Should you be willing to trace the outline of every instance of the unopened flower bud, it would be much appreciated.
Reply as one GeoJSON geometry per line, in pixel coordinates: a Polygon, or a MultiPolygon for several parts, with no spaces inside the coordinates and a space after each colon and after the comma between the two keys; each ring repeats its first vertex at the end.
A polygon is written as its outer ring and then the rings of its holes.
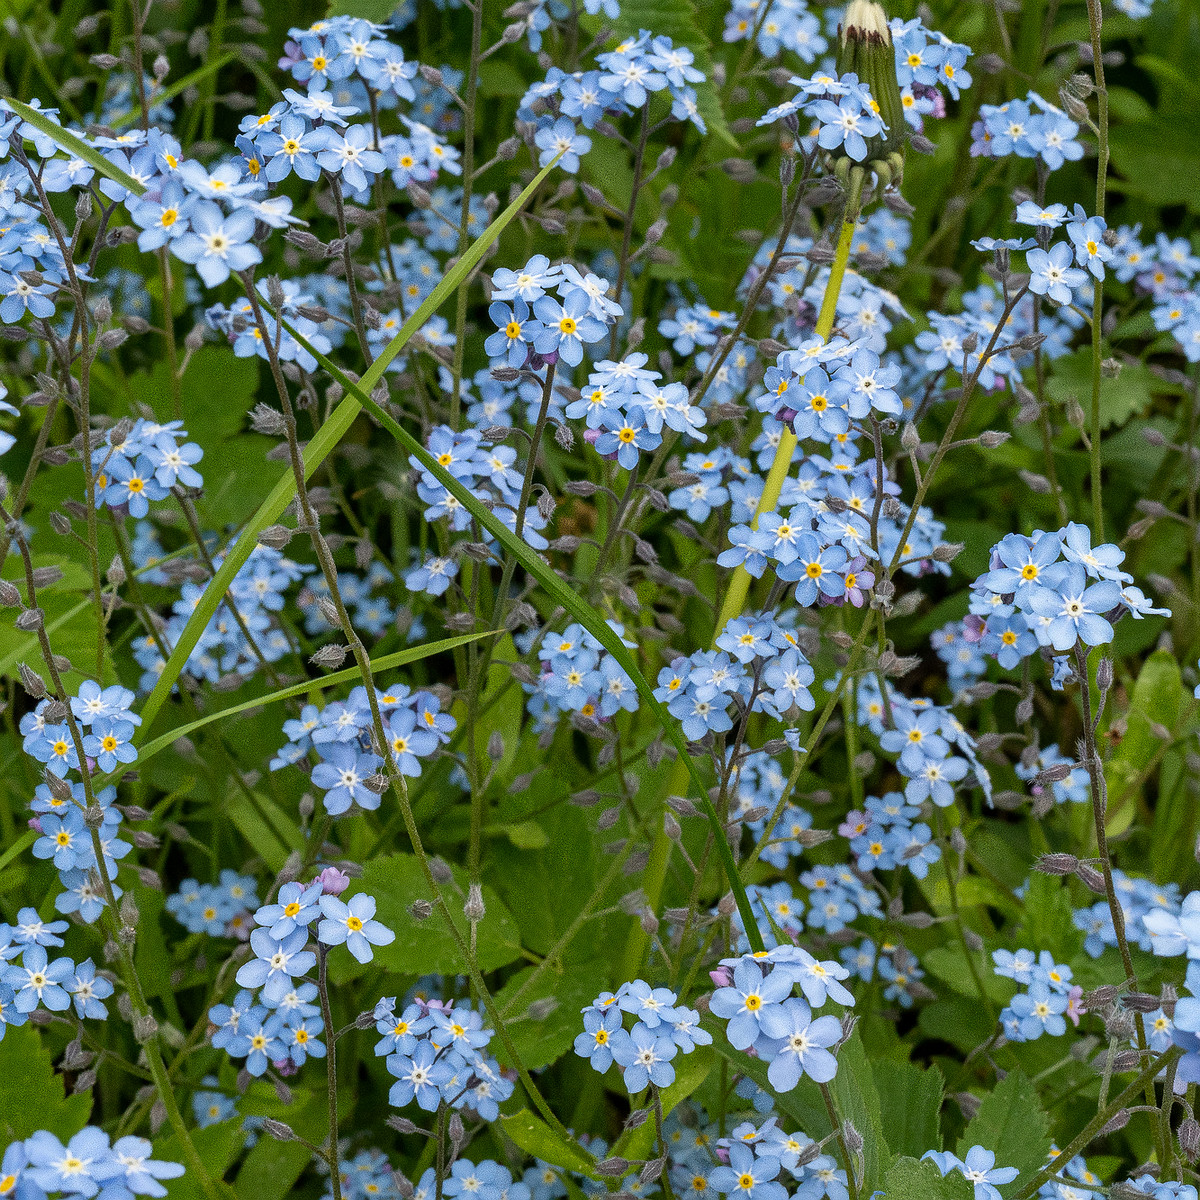
{"type": "Polygon", "coordinates": [[[468,896],[463,909],[465,917],[473,924],[477,923],[482,920],[485,915],[486,911],[481,888],[478,883],[471,883],[468,892],[468,896]]]}

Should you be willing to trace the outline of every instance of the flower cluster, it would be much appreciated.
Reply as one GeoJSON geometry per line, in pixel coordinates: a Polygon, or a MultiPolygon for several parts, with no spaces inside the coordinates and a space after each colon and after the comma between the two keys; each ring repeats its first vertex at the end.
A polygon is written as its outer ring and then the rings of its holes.
{"type": "Polygon", "coordinates": [[[1082,989],[1072,984],[1072,972],[1069,966],[1056,963],[1048,950],[1035,957],[1032,951],[1020,949],[1014,952],[999,949],[992,953],[995,974],[1010,979],[1028,989],[1023,992],[1018,992],[998,1018],[1009,1041],[1028,1041],[1038,1039],[1043,1033],[1060,1037],[1066,1030],[1065,1014],[1078,1025],[1078,1002],[1082,995],[1082,989]]]}
{"type": "Polygon", "coordinates": [[[107,973],[98,973],[90,957],[78,964],[68,957],[50,958],[46,950],[64,946],[61,934],[69,928],[66,921],[43,922],[32,907],[19,910],[15,926],[0,922],[0,1041],[8,1025],[21,1026],[37,1009],[49,1013],[67,1011],[73,1006],[79,1019],[104,1020],[108,1014],[104,1001],[114,993],[113,982],[107,973]]]}
{"type": "Polygon", "coordinates": [[[105,506],[138,519],[148,516],[149,502],[165,499],[176,486],[200,489],[204,481],[194,465],[204,456],[201,447],[187,440],[187,434],[179,421],[159,424],[140,418],[133,423],[121,422],[108,430],[103,441],[92,450],[92,464],[95,475],[95,506],[105,506]]]}
{"type": "Polygon", "coordinates": [[[1065,113],[1035,92],[1030,90],[1025,100],[1015,99],[1000,105],[980,105],[980,118],[973,124],[971,154],[978,156],[999,158],[1009,156],[1036,159],[1048,170],[1055,171],[1069,161],[1077,161],[1083,157],[1083,145],[1077,140],[1081,127],[1065,113]]]}
{"type": "Polygon", "coordinates": [[[1139,588],[1131,586],[1134,577],[1119,568],[1126,555],[1114,543],[1093,547],[1089,527],[1073,522],[1056,532],[1035,531],[1030,537],[1011,533],[992,548],[991,568],[973,582],[969,625],[982,653],[995,659],[1003,669],[1012,669],[1041,649],[1054,656],[1066,655],[1078,646],[1092,647],[1110,643],[1114,635],[1112,622],[1127,614],[1137,618],[1170,611],[1154,608],[1139,588]]]}
{"type": "Polygon", "coordinates": [[[842,1023],[833,1015],[813,1016],[813,1009],[822,1007],[828,1000],[850,1007],[855,997],[839,982],[849,977],[849,970],[835,961],[820,961],[800,947],[786,944],[768,952],[721,960],[722,970],[713,973],[718,986],[711,999],[709,1008],[715,1016],[727,1020],[726,1035],[734,1048],[750,1051],[768,1063],[768,1078],[775,1091],[792,1091],[804,1075],[825,1084],[838,1072],[834,1052],[843,1039],[842,1023]],[[804,999],[791,995],[798,985],[804,999]]]}
{"type": "Polygon", "coordinates": [[[7,1194],[19,1200],[43,1200],[55,1196],[93,1196],[99,1193],[114,1200],[134,1196],[166,1196],[168,1191],[161,1181],[180,1178],[185,1172],[181,1163],[153,1158],[150,1140],[134,1135],[121,1136],[114,1142],[100,1128],[88,1126],[64,1143],[50,1131],[39,1130],[24,1140],[9,1143],[0,1159],[0,1181],[7,1194]]]}
{"type": "Polygon", "coordinates": [[[591,150],[591,138],[577,132],[577,124],[593,131],[603,119],[611,122],[646,108],[653,94],[665,92],[670,103],[670,117],[680,121],[689,121],[702,133],[707,131],[693,84],[703,83],[706,75],[695,66],[695,54],[686,46],[676,46],[670,37],[641,30],[637,36],[624,40],[612,50],[596,54],[596,69],[568,74],[554,66],[524,94],[517,117],[534,124],[534,140],[543,166],[562,153],[559,165],[573,175],[579,168],[579,155],[591,150]]]}
{"type": "Polygon", "coordinates": [[[800,89],[794,98],[770,109],[756,124],[762,126],[803,115],[811,120],[812,125],[804,140],[808,149],[817,146],[828,151],[840,150],[851,160],[862,163],[868,156],[868,140],[885,130],[886,126],[878,112],[878,106],[868,87],[851,72],[837,77],[822,73],[810,79],[796,78],[791,82],[800,89]]]}
{"type": "Polygon", "coordinates": [[[257,908],[249,940],[254,956],[240,967],[235,978],[242,989],[231,1004],[218,1004],[209,1010],[213,1047],[224,1049],[231,1058],[244,1058],[246,1071],[260,1077],[270,1064],[287,1073],[302,1066],[309,1057],[325,1058],[327,1047],[319,1039],[326,1029],[318,1005],[313,1003],[319,992],[316,984],[304,978],[317,963],[317,954],[326,954],[329,947],[344,944],[359,963],[371,962],[374,946],[389,945],[395,933],[374,919],[377,904],[371,896],[359,892],[344,902],[337,895],[349,885],[347,877],[335,869],[327,869],[308,885],[292,881],[281,886],[274,902],[257,908]],[[316,922],[317,952],[309,949],[309,926],[316,922]]]}
{"type": "MultiPolygon", "coordinates": [[[[317,760],[311,771],[312,783],[323,792],[325,811],[334,817],[347,813],[355,803],[362,809],[378,809],[381,795],[373,779],[383,765],[383,759],[372,749],[373,715],[371,702],[364,686],[354,688],[345,701],[334,701],[321,708],[312,703],[304,706],[299,717],[287,719],[282,729],[288,739],[269,764],[274,771],[293,764],[307,764],[314,753],[317,760]]],[[[457,723],[450,714],[442,712],[439,698],[429,691],[414,692],[402,683],[387,691],[376,690],[375,705],[383,721],[388,749],[397,772],[412,777],[421,775],[421,759],[428,758],[447,742],[457,723]]]]}
{"type": "Polygon", "coordinates": [[[488,1122],[497,1118],[499,1104],[513,1093],[513,1082],[501,1070],[496,1060],[485,1053],[495,1032],[483,1025],[482,1017],[467,1004],[418,998],[406,1003],[398,1014],[396,997],[385,997],[378,1002],[373,1015],[381,1040],[375,1044],[375,1055],[385,1057],[387,1070],[395,1079],[387,1096],[390,1104],[401,1109],[415,1102],[424,1111],[436,1111],[442,1103],[453,1109],[470,1109],[488,1122]]]}
{"type": "Polygon", "coordinates": [[[574,1040],[575,1054],[588,1059],[593,1069],[603,1074],[616,1062],[620,1068],[624,1085],[631,1097],[651,1085],[662,1089],[675,1081],[675,1070],[671,1062],[678,1053],[689,1054],[699,1045],[709,1045],[713,1037],[700,1026],[699,1012],[679,1003],[679,996],[667,987],[653,987],[644,980],[636,979],[619,987],[616,993],[604,992],[582,1010],[584,1029],[574,1040]],[[626,1014],[636,1019],[628,1031],[622,1022],[626,1014]]]}

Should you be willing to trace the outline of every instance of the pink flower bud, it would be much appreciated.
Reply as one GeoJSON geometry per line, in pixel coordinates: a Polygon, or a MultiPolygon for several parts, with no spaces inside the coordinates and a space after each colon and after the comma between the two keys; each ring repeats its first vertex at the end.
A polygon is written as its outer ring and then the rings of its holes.
{"type": "Polygon", "coordinates": [[[321,871],[317,877],[322,886],[323,895],[338,896],[346,890],[351,882],[349,876],[337,868],[333,867],[327,867],[321,871]]]}
{"type": "Polygon", "coordinates": [[[732,972],[727,968],[721,967],[709,972],[710,978],[717,987],[727,987],[732,985],[732,972]]]}

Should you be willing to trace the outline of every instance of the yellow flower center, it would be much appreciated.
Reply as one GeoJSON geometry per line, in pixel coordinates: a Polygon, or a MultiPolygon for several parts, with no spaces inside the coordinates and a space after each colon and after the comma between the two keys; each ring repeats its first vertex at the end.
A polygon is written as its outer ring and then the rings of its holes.
{"type": "Polygon", "coordinates": [[[346,919],[347,928],[352,932],[360,932],[363,927],[363,923],[361,919],[356,916],[352,915],[346,919]]]}

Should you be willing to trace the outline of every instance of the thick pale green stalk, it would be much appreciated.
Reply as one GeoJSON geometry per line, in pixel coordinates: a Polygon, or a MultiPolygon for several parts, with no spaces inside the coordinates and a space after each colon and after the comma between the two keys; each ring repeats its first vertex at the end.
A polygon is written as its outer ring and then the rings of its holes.
{"type": "MultiPolygon", "coordinates": [[[[837,304],[848,261],[861,203],[862,173],[855,173],[836,251],[815,329],[815,335],[827,340],[833,328],[837,304]]],[[[759,515],[774,510],[790,467],[797,440],[791,430],[785,427],[765,483],[763,493],[751,523],[751,528],[757,528],[759,515]]],[[[751,577],[742,565],[733,572],[716,624],[715,633],[719,634],[726,624],[742,612],[748,592],[751,577]]]]}
{"type": "MultiPolygon", "coordinates": [[[[816,335],[827,340],[833,328],[837,305],[861,205],[862,171],[852,172],[851,185],[836,251],[815,328],[816,335]]],[[[751,527],[757,528],[759,514],[775,509],[798,441],[791,430],[784,427],[751,527]]],[[[670,842],[660,821],[643,877],[643,888],[650,908],[655,910],[661,897],[670,858],[670,842]]],[[[714,642],[729,621],[743,612],[752,576],[740,565],[733,573],[715,625],[714,642]]],[[[641,968],[650,940],[636,922],[630,931],[624,958],[624,979],[632,979],[641,968]]],[[[681,794],[686,786],[690,763],[677,760],[668,783],[668,795],[681,794]]],[[[753,948],[759,950],[757,925],[746,922],[746,932],[753,948]]],[[[724,831],[716,831],[718,849],[728,846],[724,831]]]]}

